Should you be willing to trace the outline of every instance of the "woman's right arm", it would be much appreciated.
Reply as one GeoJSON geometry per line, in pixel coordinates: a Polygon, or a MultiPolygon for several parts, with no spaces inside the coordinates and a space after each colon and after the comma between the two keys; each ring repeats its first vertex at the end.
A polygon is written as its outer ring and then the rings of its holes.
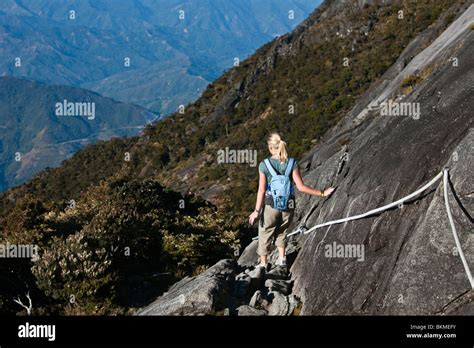
{"type": "Polygon", "coordinates": [[[334,190],[334,188],[329,188],[325,190],[324,191],[324,195],[323,195],[323,191],[316,189],[315,189],[304,184],[303,180],[302,178],[298,167],[297,167],[293,170],[292,174],[293,180],[297,189],[301,192],[304,193],[316,196],[324,196],[325,197],[330,195],[334,190]]]}

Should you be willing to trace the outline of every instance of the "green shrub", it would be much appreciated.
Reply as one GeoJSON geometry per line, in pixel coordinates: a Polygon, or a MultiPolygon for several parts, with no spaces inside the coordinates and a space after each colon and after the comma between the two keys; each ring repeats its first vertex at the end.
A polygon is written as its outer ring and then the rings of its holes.
{"type": "Polygon", "coordinates": [[[8,217],[4,235],[10,243],[35,244],[39,246],[39,259],[22,272],[22,277],[33,282],[41,301],[35,301],[35,306],[45,313],[57,310],[61,313],[78,314],[100,314],[121,313],[127,306],[122,295],[139,296],[141,286],[149,273],[170,272],[171,276],[160,284],[154,284],[164,290],[169,283],[184,276],[198,273],[222,258],[232,257],[234,249],[239,245],[238,236],[234,225],[223,219],[215,209],[207,203],[190,196],[184,197],[177,193],[163,188],[156,180],[139,181],[126,178],[117,178],[88,189],[73,206],[57,204],[44,206],[32,197],[23,198],[8,217]]]}

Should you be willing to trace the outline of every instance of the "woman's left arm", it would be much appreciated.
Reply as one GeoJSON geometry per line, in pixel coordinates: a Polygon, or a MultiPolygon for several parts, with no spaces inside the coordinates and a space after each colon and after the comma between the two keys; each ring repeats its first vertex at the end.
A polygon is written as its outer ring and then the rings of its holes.
{"type": "Polygon", "coordinates": [[[300,192],[316,196],[326,197],[330,195],[331,195],[334,190],[334,188],[330,187],[325,190],[321,190],[315,189],[304,184],[303,180],[302,178],[298,167],[297,167],[293,170],[293,174],[292,176],[296,187],[300,192]]]}
{"type": "Polygon", "coordinates": [[[254,222],[258,217],[264,201],[264,197],[266,189],[266,178],[265,174],[259,171],[259,183],[257,197],[254,211],[249,217],[249,222],[252,226],[254,222]]]}

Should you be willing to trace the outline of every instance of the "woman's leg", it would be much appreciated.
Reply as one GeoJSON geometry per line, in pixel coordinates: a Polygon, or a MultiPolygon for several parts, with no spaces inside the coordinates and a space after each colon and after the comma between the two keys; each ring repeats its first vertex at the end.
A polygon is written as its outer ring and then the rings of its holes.
{"type": "Polygon", "coordinates": [[[284,258],[285,256],[285,247],[278,247],[279,256],[280,258],[284,258]]]}
{"type": "Polygon", "coordinates": [[[278,225],[280,212],[278,210],[274,209],[269,206],[265,206],[263,214],[263,226],[259,223],[259,233],[258,248],[257,252],[260,256],[261,265],[266,265],[268,260],[268,255],[271,250],[273,237],[276,229],[278,225]]]}
{"type": "Polygon", "coordinates": [[[276,230],[277,235],[275,243],[278,248],[279,254],[279,258],[281,259],[285,259],[286,243],[287,235],[289,226],[292,221],[294,213],[294,209],[290,209],[292,210],[282,212],[282,222],[277,231],[276,230]]]}

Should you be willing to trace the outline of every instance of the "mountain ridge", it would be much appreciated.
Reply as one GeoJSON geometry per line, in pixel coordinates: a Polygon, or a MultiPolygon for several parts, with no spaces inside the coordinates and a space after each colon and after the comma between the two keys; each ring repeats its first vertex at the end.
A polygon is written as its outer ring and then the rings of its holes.
{"type": "Polygon", "coordinates": [[[2,102],[0,119],[2,127],[1,133],[2,163],[0,185],[1,190],[20,184],[45,168],[57,166],[65,159],[69,158],[79,149],[100,139],[104,140],[119,136],[136,135],[142,129],[144,124],[154,121],[158,116],[145,109],[131,104],[125,104],[80,88],[58,85],[49,85],[30,80],[20,79],[12,77],[0,77],[0,98],[2,102]],[[80,115],[76,117],[62,117],[55,114],[55,104],[69,102],[92,103],[94,107],[94,116],[80,115]]]}
{"type": "Polygon", "coordinates": [[[247,56],[260,44],[273,38],[272,29],[281,33],[287,32],[311,10],[318,5],[319,0],[263,1],[256,3],[247,0],[238,2],[222,1],[215,2],[203,1],[197,3],[190,1],[150,1],[146,0],[123,2],[118,7],[115,1],[101,0],[93,4],[86,2],[80,3],[70,0],[60,2],[7,0],[0,7],[4,14],[0,30],[9,44],[3,48],[0,63],[5,74],[53,83],[67,84],[94,90],[106,96],[125,102],[133,102],[165,116],[176,110],[179,105],[195,100],[206,86],[224,70],[232,65],[234,57],[247,56]],[[182,82],[178,97],[174,98],[175,90],[162,83],[149,85],[146,69],[153,69],[156,74],[166,74],[168,82],[175,85],[182,82]],[[177,73],[165,68],[175,60],[186,62],[187,70],[177,73]],[[137,83],[129,85],[123,76],[132,71],[144,87],[137,83]],[[15,67],[12,63],[12,57],[22,58],[22,67],[15,67]],[[294,19],[288,19],[288,9],[294,10],[294,19]],[[178,16],[180,10],[186,10],[182,21],[178,16]],[[124,86],[132,93],[125,93],[120,89],[124,86]],[[122,84],[116,87],[115,80],[122,80],[122,84]],[[19,38],[28,42],[20,46],[19,38]],[[246,10],[252,11],[252,16],[245,15],[246,10]],[[127,57],[130,64],[124,65],[127,57]]]}

